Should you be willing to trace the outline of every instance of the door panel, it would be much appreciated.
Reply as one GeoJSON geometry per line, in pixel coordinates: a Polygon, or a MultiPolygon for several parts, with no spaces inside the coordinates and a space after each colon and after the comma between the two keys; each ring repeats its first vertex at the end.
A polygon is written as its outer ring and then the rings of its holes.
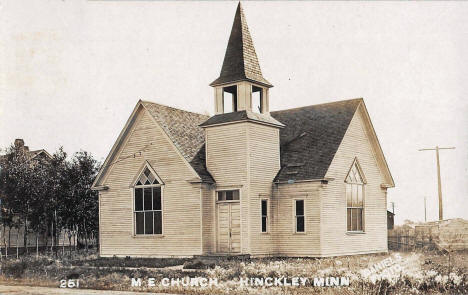
{"type": "Polygon", "coordinates": [[[221,203],[217,205],[218,209],[218,251],[222,253],[226,253],[229,252],[229,229],[230,225],[229,216],[229,204],[227,203],[221,203]]]}
{"type": "Polygon", "coordinates": [[[240,203],[236,202],[231,203],[217,203],[218,217],[218,252],[223,253],[240,253],[240,203]]]}
{"type": "Polygon", "coordinates": [[[240,228],[240,204],[238,203],[231,203],[231,235],[231,251],[229,252],[239,253],[240,251],[240,233],[241,235],[240,228]]]}

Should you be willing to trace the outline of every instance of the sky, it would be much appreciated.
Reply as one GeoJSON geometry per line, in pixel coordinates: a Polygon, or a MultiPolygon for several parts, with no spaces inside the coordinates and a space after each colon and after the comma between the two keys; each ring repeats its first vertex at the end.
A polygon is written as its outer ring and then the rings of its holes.
{"type": "MultiPolygon", "coordinates": [[[[243,6],[264,77],[275,86],[270,92],[270,110],[278,110],[359,97],[364,99],[396,185],[388,193],[388,202],[394,202],[397,225],[407,219],[424,221],[424,197],[427,197],[427,220],[438,219],[436,157],[433,151],[419,152],[420,148],[455,146],[455,150],[441,151],[440,156],[445,218],[468,217],[468,82],[468,17],[468,2],[316,2],[246,2],[243,6]]],[[[219,75],[232,24],[237,2],[81,1],[15,1],[0,1],[0,147],[5,148],[17,138],[23,138],[31,150],[43,148],[52,153],[62,146],[70,154],[85,149],[103,162],[138,100],[143,99],[199,113],[214,114],[213,89],[208,85],[219,75]]]]}

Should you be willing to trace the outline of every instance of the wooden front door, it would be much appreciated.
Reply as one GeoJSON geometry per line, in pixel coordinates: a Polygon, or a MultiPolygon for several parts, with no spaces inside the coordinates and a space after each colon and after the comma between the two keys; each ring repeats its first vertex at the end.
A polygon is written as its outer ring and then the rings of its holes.
{"type": "Polygon", "coordinates": [[[240,202],[223,202],[217,204],[218,218],[218,253],[240,253],[240,202]]]}

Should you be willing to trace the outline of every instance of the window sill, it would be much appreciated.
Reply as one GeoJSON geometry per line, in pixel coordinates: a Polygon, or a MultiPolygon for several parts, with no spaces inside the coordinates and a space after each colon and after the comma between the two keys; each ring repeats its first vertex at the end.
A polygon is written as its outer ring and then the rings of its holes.
{"type": "Polygon", "coordinates": [[[304,232],[294,232],[293,235],[305,235],[308,233],[304,232]]]}
{"type": "Polygon", "coordinates": [[[165,236],[162,234],[158,234],[154,235],[134,235],[131,237],[138,239],[142,238],[143,239],[159,238],[163,238],[165,236]]]}
{"type": "Polygon", "coordinates": [[[261,232],[262,235],[270,235],[270,232],[261,232]]]}
{"type": "Polygon", "coordinates": [[[349,235],[357,235],[366,234],[366,232],[362,231],[347,231],[346,234],[349,235]]]}

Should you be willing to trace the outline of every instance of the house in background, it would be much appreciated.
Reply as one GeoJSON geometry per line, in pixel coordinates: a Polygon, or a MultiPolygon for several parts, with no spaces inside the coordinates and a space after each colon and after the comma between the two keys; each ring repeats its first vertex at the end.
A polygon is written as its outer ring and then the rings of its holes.
{"type": "Polygon", "coordinates": [[[213,82],[215,115],[211,117],[146,101],[138,101],[123,129],[105,161],[93,185],[93,189],[99,190],[100,252],[102,256],[177,257],[199,255],[308,256],[318,257],[383,252],[387,252],[387,189],[395,186],[363,100],[355,99],[278,111],[270,111],[269,107],[271,83],[263,77],[241,5],[238,5],[220,76],[213,82]]]}
{"type": "Polygon", "coordinates": [[[387,211],[387,229],[390,230],[394,229],[394,219],[395,213],[388,210],[387,211]]]}
{"type": "MultiPolygon", "coordinates": [[[[5,251],[5,247],[17,247],[24,248],[24,226],[14,227],[4,226],[3,223],[0,229],[0,250],[3,255],[9,251],[5,251]]],[[[14,140],[14,146],[16,153],[24,153],[25,158],[33,165],[34,165],[42,161],[51,161],[53,157],[45,149],[41,149],[30,151],[29,146],[25,146],[23,139],[19,138],[14,140]]],[[[31,232],[27,234],[27,247],[36,247],[36,234],[31,232]]],[[[42,234],[39,239],[39,246],[43,246],[47,244],[46,239],[42,234]]],[[[2,161],[6,155],[0,155],[0,168],[1,170],[2,161]]],[[[16,215],[13,220],[18,218],[16,215]]],[[[48,244],[50,244],[50,237],[49,240],[48,244]]],[[[4,207],[2,210],[6,210],[4,207]]],[[[68,244],[68,239],[66,239],[66,240],[68,244]]]]}

